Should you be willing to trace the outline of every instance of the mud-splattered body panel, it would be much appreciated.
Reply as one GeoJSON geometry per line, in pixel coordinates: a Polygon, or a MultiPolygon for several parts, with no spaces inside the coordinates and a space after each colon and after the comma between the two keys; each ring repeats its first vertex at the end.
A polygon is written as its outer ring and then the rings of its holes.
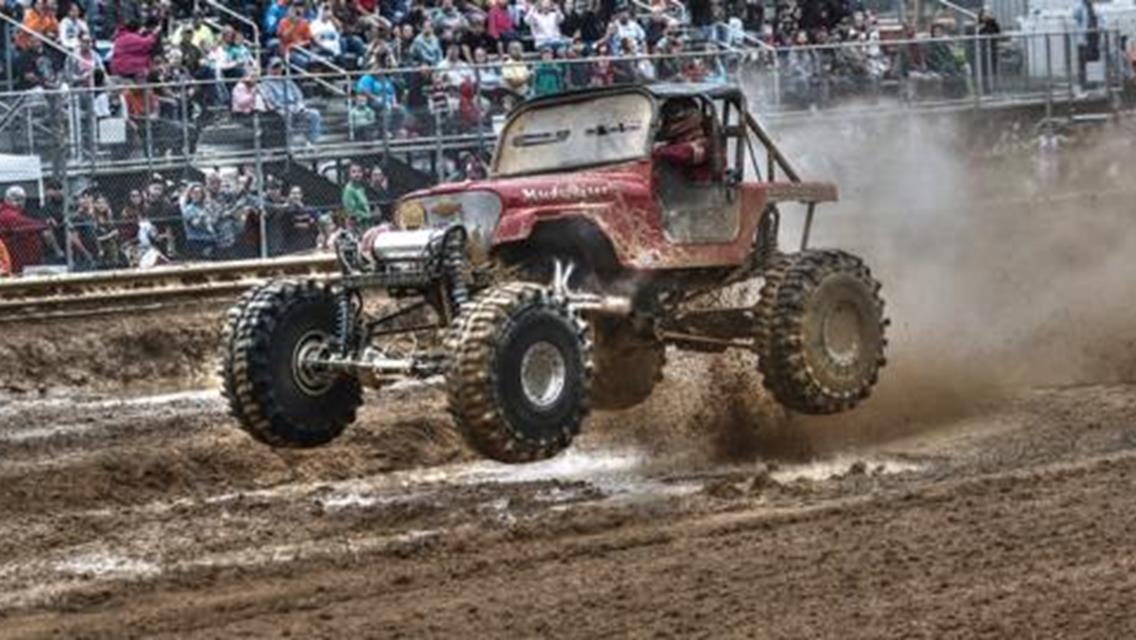
{"type": "Polygon", "coordinates": [[[501,213],[490,242],[493,249],[526,241],[541,224],[570,219],[583,219],[595,226],[611,243],[618,261],[623,267],[638,270],[656,270],[725,267],[743,264],[752,248],[760,217],[768,204],[783,201],[818,202],[836,200],[836,190],[833,185],[817,183],[748,182],[731,189],[725,198],[730,209],[719,217],[728,230],[719,236],[729,241],[685,242],[669,236],[651,161],[644,159],[601,169],[443,185],[411,196],[456,196],[465,191],[493,192],[501,199],[501,213]]]}

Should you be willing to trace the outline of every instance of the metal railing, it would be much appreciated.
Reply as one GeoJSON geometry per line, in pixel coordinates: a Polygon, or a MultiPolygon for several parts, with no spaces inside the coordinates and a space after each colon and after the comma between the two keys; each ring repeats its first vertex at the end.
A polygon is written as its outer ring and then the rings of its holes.
{"type": "Polygon", "coordinates": [[[370,71],[350,72],[311,52],[321,71],[289,69],[286,77],[303,87],[306,106],[319,114],[323,130],[314,150],[294,142],[301,131],[293,131],[292,119],[258,109],[247,118],[233,113],[216,87],[228,79],[151,84],[116,81],[108,88],[71,87],[39,92],[79,116],[69,118],[62,133],[34,115],[44,102],[27,100],[18,93],[1,93],[0,152],[57,157],[62,139],[69,169],[96,172],[133,167],[155,170],[176,164],[235,161],[352,152],[414,153],[465,148],[488,152],[493,129],[510,107],[529,93],[617,82],[692,80],[741,83],[757,110],[773,117],[868,104],[873,108],[910,109],[990,108],[1007,104],[1045,103],[1052,110],[1066,103],[1092,99],[1116,100],[1126,78],[1117,34],[1103,31],[1100,61],[1080,61],[1073,32],[1058,32],[842,43],[786,48],[725,48],[712,52],[468,65],[432,70],[424,80],[417,69],[385,69],[370,75],[398,87],[395,103],[375,95],[368,101],[376,117],[372,123],[361,106],[354,117],[356,82],[370,71]],[[93,119],[89,104],[107,96],[116,104],[123,95],[143,111],[109,118],[93,119]],[[506,85],[504,70],[521,66],[529,76],[525,92],[506,85]],[[473,79],[472,89],[435,81],[436,76],[473,79]],[[109,141],[106,133],[117,126],[120,136],[109,141]],[[550,89],[536,80],[552,78],[550,89]]]}
{"type": "Polygon", "coordinates": [[[4,24],[6,44],[6,72],[9,79],[14,81],[13,70],[12,50],[16,44],[13,35],[13,29],[29,36],[66,58],[79,59],[74,52],[64,47],[55,41],[25,26],[4,13],[0,12],[0,23],[4,24]]]}
{"type": "Polygon", "coordinates": [[[301,74],[302,78],[310,81],[327,91],[342,97],[348,96],[349,92],[343,88],[335,84],[333,80],[338,79],[347,79],[350,85],[350,72],[331,61],[328,57],[300,45],[292,45],[287,52],[287,62],[292,72],[301,74]],[[312,73],[306,68],[293,61],[291,56],[295,53],[301,53],[310,63],[314,63],[326,70],[319,73],[312,73]]]}
{"type": "Polygon", "coordinates": [[[1068,32],[1012,33],[901,40],[847,42],[778,49],[776,88],[754,98],[764,111],[781,115],[839,107],[845,112],[856,107],[931,110],[973,108],[977,109],[1029,104],[1044,105],[1050,113],[1056,105],[1097,100],[1107,102],[1107,109],[1116,110],[1116,99],[1125,82],[1124,61],[1117,32],[1102,31],[1100,60],[1081,60],[1074,41],[1082,34],[1068,32]],[[1084,72],[1089,65],[1095,69],[1095,78],[1084,72]]]}
{"type": "Polygon", "coordinates": [[[253,50],[254,56],[258,63],[262,61],[261,52],[261,47],[262,41],[260,28],[255,20],[249,18],[238,12],[234,11],[217,0],[206,0],[206,4],[212,8],[250,28],[253,33],[254,41],[253,50]]]}
{"type": "Polygon", "coordinates": [[[158,305],[175,301],[191,299],[195,301],[210,297],[230,297],[268,279],[282,277],[335,278],[336,258],[328,252],[308,255],[284,257],[265,260],[240,260],[227,262],[164,266],[146,270],[120,270],[0,280],[0,323],[51,320],[136,310],[143,304],[158,305]]]}

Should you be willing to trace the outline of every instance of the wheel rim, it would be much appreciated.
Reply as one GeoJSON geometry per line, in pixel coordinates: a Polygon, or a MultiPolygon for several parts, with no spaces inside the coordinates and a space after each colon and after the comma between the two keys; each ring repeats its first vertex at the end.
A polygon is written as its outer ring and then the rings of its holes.
{"type": "Polygon", "coordinates": [[[859,311],[855,305],[845,300],[836,304],[825,317],[822,334],[824,347],[827,354],[834,362],[841,366],[851,366],[857,361],[862,350],[861,335],[861,319],[859,311]]]}
{"type": "Polygon", "coordinates": [[[310,331],[297,341],[293,354],[292,370],[294,383],[302,392],[310,396],[318,396],[327,392],[332,386],[334,382],[333,376],[312,361],[325,350],[329,336],[321,331],[310,331]]]}
{"type": "Polygon", "coordinates": [[[523,356],[521,364],[521,386],[527,400],[534,405],[543,409],[555,404],[565,389],[567,377],[567,366],[564,358],[559,349],[549,342],[541,341],[530,345],[523,356]]]}

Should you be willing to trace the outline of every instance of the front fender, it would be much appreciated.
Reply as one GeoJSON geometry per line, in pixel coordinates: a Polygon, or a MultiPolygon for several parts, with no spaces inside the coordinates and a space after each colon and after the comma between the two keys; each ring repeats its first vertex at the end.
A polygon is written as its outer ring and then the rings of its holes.
{"type": "Polygon", "coordinates": [[[634,266],[626,230],[619,229],[610,223],[608,213],[611,207],[606,204],[580,204],[569,207],[534,207],[510,210],[508,214],[500,219],[492,239],[492,244],[494,249],[528,240],[539,225],[546,223],[580,220],[594,227],[610,243],[616,259],[621,266],[629,267],[634,266]]]}

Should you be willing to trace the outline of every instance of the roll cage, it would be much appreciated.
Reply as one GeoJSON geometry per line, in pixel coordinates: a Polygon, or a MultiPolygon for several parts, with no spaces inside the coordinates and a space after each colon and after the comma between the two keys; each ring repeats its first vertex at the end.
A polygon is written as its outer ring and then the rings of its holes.
{"type": "MultiPolygon", "coordinates": [[[[500,177],[499,164],[508,131],[522,115],[534,110],[554,108],[604,97],[639,93],[648,98],[652,106],[647,144],[638,158],[622,158],[617,161],[601,161],[580,163],[551,170],[526,172],[531,174],[590,169],[619,164],[632,160],[648,158],[656,140],[660,125],[660,110],[667,101],[681,98],[694,99],[710,120],[719,145],[727,152],[723,176],[728,182],[739,183],[745,178],[745,165],[750,164],[755,180],[773,182],[779,171],[788,182],[801,182],[799,175],[757,120],[748,110],[745,96],[738,86],[689,83],[653,84],[581,89],[537,98],[524,102],[510,113],[499,136],[491,167],[491,177],[500,177]],[[755,139],[763,154],[754,147],[755,139]]],[[[816,200],[835,200],[835,188],[831,198],[820,198],[816,200]]],[[[525,174],[510,172],[510,177],[525,174]]]]}

